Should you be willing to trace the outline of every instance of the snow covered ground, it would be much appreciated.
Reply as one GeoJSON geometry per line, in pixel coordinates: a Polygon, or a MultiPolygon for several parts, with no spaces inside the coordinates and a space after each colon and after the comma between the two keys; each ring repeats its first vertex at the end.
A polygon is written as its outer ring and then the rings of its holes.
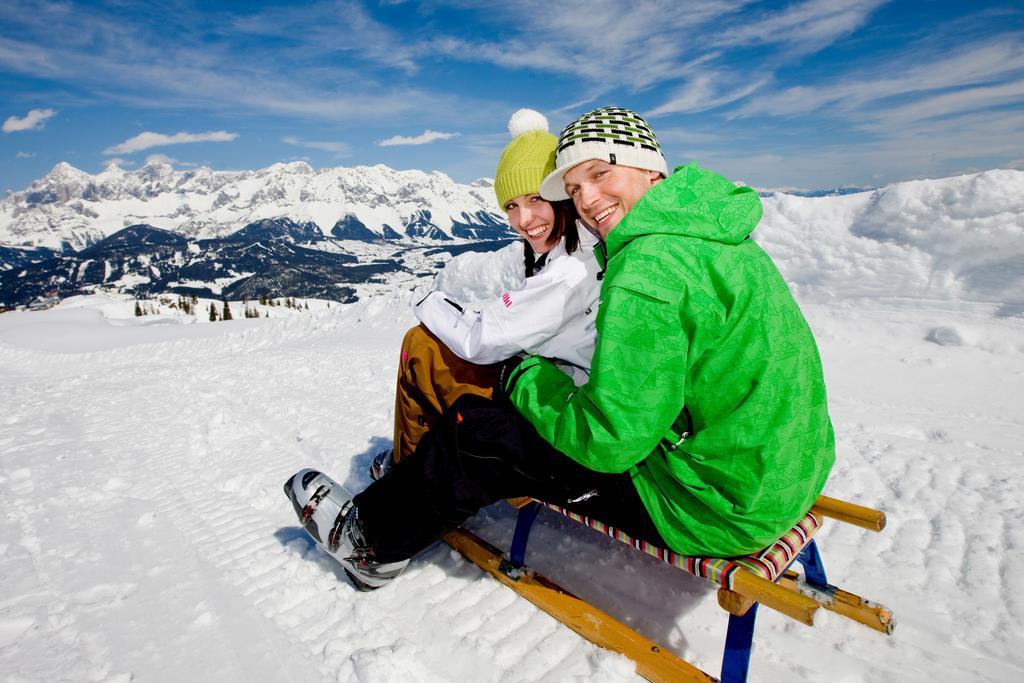
{"type": "MultiPolygon", "coordinates": [[[[193,324],[183,315],[131,317],[131,302],[96,296],[71,300],[49,311],[0,314],[0,669],[4,681],[358,680],[487,681],[633,680],[633,663],[587,643],[440,544],[418,557],[394,584],[369,595],[354,592],[335,563],[306,538],[280,489],[286,477],[304,465],[321,468],[355,490],[367,485],[369,458],[390,443],[396,349],[410,316],[408,286],[367,290],[359,303],[254,320],[193,324]]],[[[888,638],[826,612],[813,630],[762,609],[752,663],[753,681],[987,681],[1024,679],[1024,506],[1024,172],[999,172],[901,185],[873,194],[823,198],[770,197],[757,236],[794,287],[820,344],[838,440],[838,460],[825,493],[886,510],[890,526],[879,535],[830,522],[820,534],[830,581],[894,608],[898,630],[888,638]]],[[[707,585],[552,514],[542,513],[531,541],[529,564],[711,673],[719,668],[726,620],[707,585]]],[[[470,298],[492,295],[515,270],[516,248],[460,257],[447,268],[445,286],[470,298]]],[[[475,517],[470,526],[501,546],[511,536],[513,513],[500,504],[475,517]]]]}

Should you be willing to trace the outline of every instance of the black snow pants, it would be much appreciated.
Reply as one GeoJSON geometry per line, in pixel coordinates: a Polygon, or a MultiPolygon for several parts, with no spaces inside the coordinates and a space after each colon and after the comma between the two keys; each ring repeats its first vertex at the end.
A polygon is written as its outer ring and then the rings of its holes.
{"type": "Polygon", "coordinates": [[[489,400],[473,395],[461,396],[440,421],[419,443],[414,453],[393,466],[389,473],[354,498],[364,536],[379,562],[406,560],[435,542],[483,507],[505,498],[530,497],[556,504],[609,524],[632,536],[666,547],[639,497],[628,473],[609,474],[592,471],[551,447],[507,400],[489,400]]]}

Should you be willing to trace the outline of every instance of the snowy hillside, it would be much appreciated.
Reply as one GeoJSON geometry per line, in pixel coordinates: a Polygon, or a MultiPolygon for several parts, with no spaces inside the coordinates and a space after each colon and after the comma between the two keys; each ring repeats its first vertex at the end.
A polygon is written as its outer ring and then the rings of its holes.
{"type": "Polygon", "coordinates": [[[0,201],[0,244],[40,246],[58,249],[66,244],[77,251],[132,224],[146,224],[196,239],[223,237],[262,219],[288,218],[299,224],[315,224],[324,236],[334,235],[342,239],[385,238],[439,239],[471,236],[459,233],[481,226],[504,230],[504,218],[497,206],[488,180],[462,186],[440,172],[397,171],[385,166],[314,169],[304,162],[278,164],[255,171],[214,171],[206,167],[180,172],[165,163],[153,162],[136,171],[125,171],[114,165],[93,176],[62,162],[23,191],[14,193],[0,201]]]}
{"type": "MultiPolygon", "coordinates": [[[[319,467],[355,490],[366,486],[370,458],[391,442],[394,379],[400,335],[415,321],[407,306],[430,282],[408,274],[400,284],[359,284],[359,301],[344,305],[310,302],[310,310],[274,309],[270,318],[211,323],[172,311],[135,319],[128,299],[96,296],[71,299],[48,311],[0,314],[0,629],[0,668],[11,680],[174,681],[494,681],[635,680],[632,663],[588,643],[440,545],[417,557],[392,585],[368,595],[350,589],[339,567],[305,536],[280,488],[300,466],[319,467]]],[[[1024,540],[1024,226],[1024,172],[992,172],[895,186],[871,193],[819,198],[768,196],[756,240],[772,255],[802,304],[822,352],[839,455],[825,493],[886,510],[890,524],[880,535],[828,522],[819,536],[831,582],[893,607],[899,626],[890,638],[824,612],[813,630],[762,609],[751,664],[752,681],[1004,681],[1024,678],[1024,603],[1017,597],[1024,540]]],[[[565,586],[711,673],[720,668],[726,618],[707,584],[552,514],[542,513],[531,539],[527,562],[565,586]]],[[[441,276],[445,288],[468,302],[492,297],[516,277],[520,248],[511,246],[492,254],[467,253],[450,261],[441,276]]],[[[508,507],[499,503],[469,524],[492,542],[507,544],[515,521],[508,507]]]]}
{"type": "Polygon", "coordinates": [[[754,236],[770,252],[791,285],[806,298],[825,301],[841,298],[902,296],[937,300],[954,299],[1007,304],[1007,310],[1020,312],[1024,303],[1024,170],[992,170],[981,173],[934,180],[899,183],[880,190],[837,197],[809,198],[778,194],[762,199],[765,214],[754,236]]]}

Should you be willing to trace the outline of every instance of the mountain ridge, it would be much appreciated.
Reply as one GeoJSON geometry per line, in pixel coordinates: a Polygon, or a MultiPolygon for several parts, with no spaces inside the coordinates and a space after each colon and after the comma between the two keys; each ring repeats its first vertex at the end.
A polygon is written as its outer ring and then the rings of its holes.
{"type": "Polygon", "coordinates": [[[132,172],[113,164],[93,176],[63,161],[20,192],[12,192],[0,201],[0,245],[79,251],[130,225],[147,224],[193,239],[220,239],[261,220],[284,219],[315,226],[322,236],[334,236],[342,239],[387,240],[416,243],[466,239],[495,239],[512,235],[494,198],[491,181],[484,179],[461,185],[439,171],[395,170],[383,165],[314,169],[305,162],[280,163],[256,170],[214,171],[207,167],[179,171],[164,162],[152,162],[132,172]]]}

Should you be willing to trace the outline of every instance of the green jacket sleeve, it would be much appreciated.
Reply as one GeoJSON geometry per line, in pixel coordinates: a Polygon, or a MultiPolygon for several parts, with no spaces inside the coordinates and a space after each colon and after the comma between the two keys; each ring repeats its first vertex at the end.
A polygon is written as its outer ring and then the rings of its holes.
{"type": "MultiPolygon", "coordinates": [[[[519,410],[551,445],[586,467],[601,472],[622,473],[641,461],[654,449],[681,412],[685,398],[689,343],[685,322],[681,321],[680,299],[685,296],[685,289],[657,286],[663,275],[647,271],[640,278],[623,275],[605,283],[597,323],[599,334],[588,384],[578,388],[550,362],[533,358],[524,363],[510,397],[519,410]]],[[[642,258],[631,261],[639,265],[656,263],[642,258]]]]}

